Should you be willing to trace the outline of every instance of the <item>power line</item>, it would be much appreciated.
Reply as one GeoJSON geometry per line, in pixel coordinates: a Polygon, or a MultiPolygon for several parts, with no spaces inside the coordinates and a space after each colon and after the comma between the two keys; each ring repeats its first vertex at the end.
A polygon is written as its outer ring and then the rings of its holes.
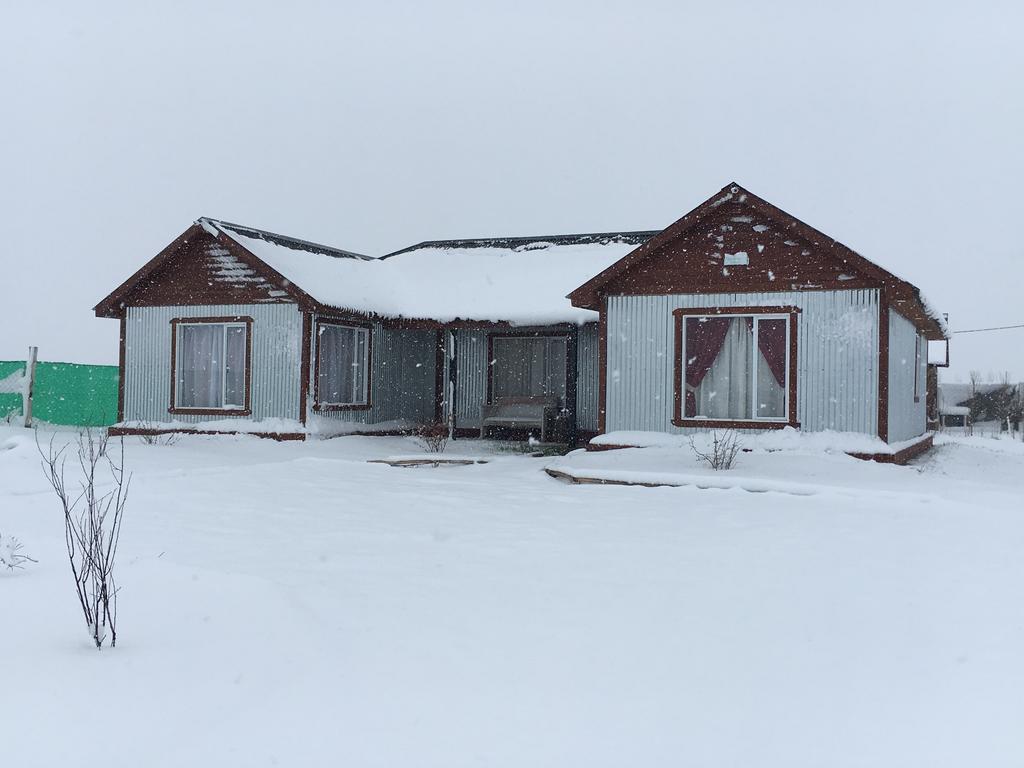
{"type": "Polygon", "coordinates": [[[1013,325],[996,327],[985,328],[964,330],[953,331],[952,334],[958,334],[973,333],[1004,330],[1024,328],[1024,324],[1013,325]]]}

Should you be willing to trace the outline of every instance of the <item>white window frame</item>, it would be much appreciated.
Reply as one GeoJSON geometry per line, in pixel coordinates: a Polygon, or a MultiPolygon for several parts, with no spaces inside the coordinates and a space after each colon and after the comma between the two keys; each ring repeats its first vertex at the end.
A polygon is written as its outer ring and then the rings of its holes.
{"type": "Polygon", "coordinates": [[[175,398],[174,409],[219,412],[230,412],[245,411],[247,407],[249,374],[249,323],[240,321],[217,321],[213,322],[197,321],[185,320],[176,321],[175,356],[175,398]],[[220,398],[221,406],[196,406],[181,403],[182,383],[181,369],[183,328],[196,327],[221,327],[221,387],[220,398]],[[240,404],[227,404],[227,340],[229,328],[242,328],[244,333],[244,342],[246,352],[243,356],[243,385],[240,404]]]}
{"type": "Polygon", "coordinates": [[[759,423],[789,423],[791,376],[791,347],[792,317],[790,313],[777,313],[723,312],[712,314],[683,314],[682,319],[682,362],[680,373],[679,391],[683,393],[684,401],[681,411],[681,421],[696,422],[721,421],[759,423]],[[751,373],[751,412],[754,416],[749,419],[731,417],[723,419],[710,418],[703,415],[685,416],[686,369],[688,357],[686,347],[686,323],[690,320],[725,318],[753,318],[753,356],[754,362],[751,373]],[[784,320],[786,324],[785,339],[785,379],[784,386],[783,415],[776,417],[760,417],[756,415],[758,411],[758,389],[759,344],[759,322],[761,320],[784,320]]]}
{"type": "Polygon", "coordinates": [[[316,326],[316,345],[315,376],[316,408],[324,410],[368,409],[370,405],[370,377],[372,329],[368,326],[323,320],[318,320],[316,326]],[[363,346],[363,375],[361,399],[351,402],[332,402],[321,399],[320,384],[320,373],[322,357],[322,329],[328,326],[356,331],[365,335],[365,342],[363,346]]]}

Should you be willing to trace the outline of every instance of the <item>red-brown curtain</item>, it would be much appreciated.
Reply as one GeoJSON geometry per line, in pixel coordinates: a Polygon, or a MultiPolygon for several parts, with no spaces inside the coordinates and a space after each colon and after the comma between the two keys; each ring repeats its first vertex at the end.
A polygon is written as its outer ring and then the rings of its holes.
{"type": "Polygon", "coordinates": [[[697,416],[696,399],[694,389],[699,386],[721,352],[732,318],[728,317],[718,317],[700,318],[684,317],[685,327],[685,380],[686,384],[685,405],[685,416],[690,417],[697,416]]]}

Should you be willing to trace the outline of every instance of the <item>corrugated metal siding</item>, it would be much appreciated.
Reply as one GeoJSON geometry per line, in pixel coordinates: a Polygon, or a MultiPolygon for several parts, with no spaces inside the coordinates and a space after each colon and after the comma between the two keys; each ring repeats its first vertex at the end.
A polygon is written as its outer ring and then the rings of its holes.
{"type": "MultiPolygon", "coordinates": [[[[377,322],[373,323],[371,345],[371,408],[366,410],[336,411],[323,412],[322,416],[347,422],[368,424],[384,422],[405,421],[420,424],[432,422],[434,417],[436,347],[436,332],[428,330],[403,330],[387,329],[377,322]]],[[[315,362],[310,365],[310,393],[314,392],[315,362]]],[[[314,332],[311,346],[312,360],[316,359],[316,335],[314,332]]]]}
{"type": "Polygon", "coordinates": [[[814,431],[829,429],[877,434],[878,321],[879,317],[878,290],[867,290],[637,296],[613,296],[608,298],[608,353],[606,430],[644,430],[681,433],[688,430],[672,426],[674,359],[674,331],[672,311],[678,308],[778,305],[796,306],[802,310],[798,323],[798,417],[803,429],[814,431]]]}
{"type": "Polygon", "coordinates": [[[456,355],[457,375],[455,399],[457,426],[461,428],[480,428],[480,410],[486,399],[488,361],[487,356],[487,330],[483,328],[456,330],[456,355]]]}
{"type": "Polygon", "coordinates": [[[899,442],[923,434],[926,430],[926,405],[925,388],[927,361],[926,352],[921,355],[918,372],[920,396],[919,402],[914,403],[915,365],[915,342],[919,333],[911,322],[895,311],[889,311],[889,356],[888,425],[890,442],[899,442]]]}
{"type": "Polygon", "coordinates": [[[125,420],[152,422],[176,421],[193,423],[212,419],[241,418],[256,420],[268,418],[298,419],[301,346],[301,314],[294,304],[224,305],[141,307],[127,307],[125,362],[125,420]],[[245,417],[169,414],[171,370],[171,319],[182,317],[216,317],[238,315],[253,317],[252,362],[252,416],[245,417]]]}
{"type": "Polygon", "coordinates": [[[595,322],[580,327],[578,336],[577,355],[577,428],[582,431],[593,432],[598,431],[599,355],[599,329],[595,322]]]}

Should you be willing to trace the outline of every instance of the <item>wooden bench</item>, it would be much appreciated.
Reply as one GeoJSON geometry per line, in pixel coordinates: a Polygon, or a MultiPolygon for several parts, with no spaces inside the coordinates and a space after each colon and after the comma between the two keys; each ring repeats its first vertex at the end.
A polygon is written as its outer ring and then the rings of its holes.
{"type": "Polygon", "coordinates": [[[485,438],[488,427],[501,427],[517,429],[540,429],[540,442],[546,442],[551,425],[559,417],[560,409],[558,397],[510,397],[493,404],[486,404],[481,407],[480,437],[485,438]]]}

